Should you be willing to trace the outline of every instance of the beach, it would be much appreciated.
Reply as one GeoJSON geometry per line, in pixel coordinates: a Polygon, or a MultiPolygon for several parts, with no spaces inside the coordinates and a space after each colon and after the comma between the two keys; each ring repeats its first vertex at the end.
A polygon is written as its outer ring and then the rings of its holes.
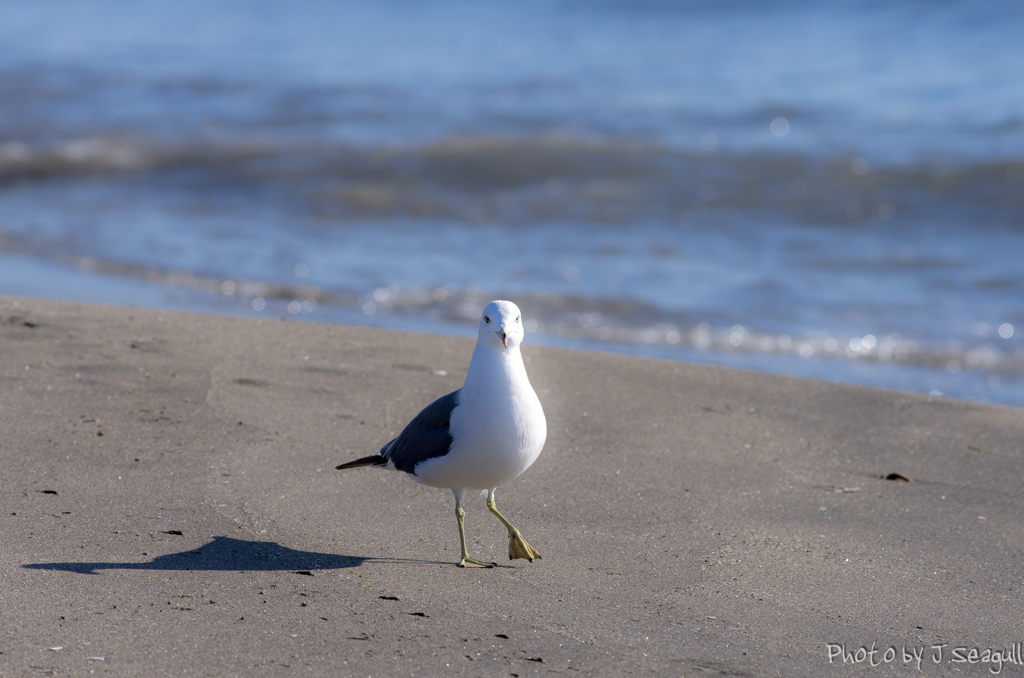
{"type": "Polygon", "coordinates": [[[548,415],[546,450],[531,470],[496,493],[498,506],[544,557],[532,563],[503,561],[508,537],[478,498],[467,502],[467,538],[472,555],[500,562],[495,570],[460,570],[452,495],[380,469],[333,470],[338,463],[375,452],[429,401],[461,386],[473,344],[466,339],[379,329],[4,297],[0,299],[0,456],[3,617],[0,675],[404,675],[844,675],[871,665],[882,674],[981,675],[997,668],[1015,672],[1020,633],[1021,474],[1024,416],[1021,409],[715,367],[525,344],[526,367],[548,415]]]}

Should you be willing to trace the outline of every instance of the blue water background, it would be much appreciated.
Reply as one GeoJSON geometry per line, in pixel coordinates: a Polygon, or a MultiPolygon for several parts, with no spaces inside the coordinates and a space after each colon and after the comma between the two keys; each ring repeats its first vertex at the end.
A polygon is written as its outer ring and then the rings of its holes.
{"type": "Polygon", "coordinates": [[[1024,5],[1013,2],[440,2],[29,3],[15,0],[0,5],[0,292],[373,325],[471,335],[480,306],[490,297],[512,297],[525,309],[534,341],[720,364],[1024,406],[1024,48],[1024,5]]]}

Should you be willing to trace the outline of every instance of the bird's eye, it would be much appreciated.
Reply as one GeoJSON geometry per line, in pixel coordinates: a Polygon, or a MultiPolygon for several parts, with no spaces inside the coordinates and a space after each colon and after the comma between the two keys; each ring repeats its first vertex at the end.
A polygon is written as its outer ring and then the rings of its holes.
{"type": "Polygon", "coordinates": [[[490,323],[490,319],[489,317],[485,315],[484,317],[485,323],[490,323]]]}
{"type": "Polygon", "coordinates": [[[519,323],[520,321],[520,316],[517,316],[515,320],[516,323],[519,323]]]}

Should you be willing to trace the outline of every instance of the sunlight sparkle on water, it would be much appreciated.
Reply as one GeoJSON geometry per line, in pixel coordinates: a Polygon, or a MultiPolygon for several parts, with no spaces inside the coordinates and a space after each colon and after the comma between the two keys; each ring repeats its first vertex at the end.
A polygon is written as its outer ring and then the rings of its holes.
{"type": "Polygon", "coordinates": [[[782,137],[788,134],[790,130],[790,125],[787,119],[783,117],[777,117],[771,122],[770,127],[772,133],[777,137],[782,137]]]}

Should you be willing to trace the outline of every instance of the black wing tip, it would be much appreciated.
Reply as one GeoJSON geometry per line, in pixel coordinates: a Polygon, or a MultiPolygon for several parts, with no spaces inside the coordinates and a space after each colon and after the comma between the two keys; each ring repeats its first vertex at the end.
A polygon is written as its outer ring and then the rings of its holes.
{"type": "Polygon", "coordinates": [[[372,455],[344,463],[336,467],[336,470],[343,470],[367,466],[378,466],[387,464],[387,460],[380,454],[372,455]]]}

